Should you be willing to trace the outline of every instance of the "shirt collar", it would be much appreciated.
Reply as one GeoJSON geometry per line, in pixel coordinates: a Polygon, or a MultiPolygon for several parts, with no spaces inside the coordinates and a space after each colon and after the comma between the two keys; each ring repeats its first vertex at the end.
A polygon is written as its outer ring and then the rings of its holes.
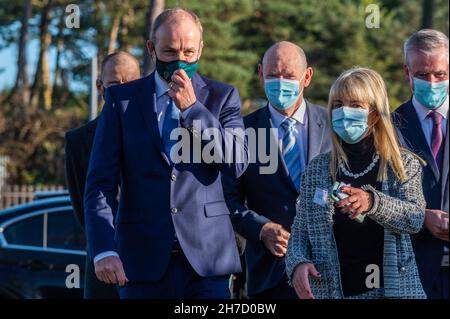
{"type": "MultiPolygon", "coordinates": [[[[417,113],[420,120],[420,121],[424,121],[429,114],[429,113],[433,111],[424,106],[413,96],[412,103],[417,113]]],[[[449,96],[447,93],[447,96],[445,100],[442,105],[435,110],[434,110],[442,115],[444,119],[448,119],[449,105],[449,96]]]]}
{"type": "MultiPolygon", "coordinates": [[[[272,121],[273,126],[277,128],[279,128],[280,127],[282,122],[287,119],[287,117],[276,110],[269,102],[269,109],[272,121]]],[[[305,124],[306,106],[305,99],[303,98],[300,106],[297,110],[292,116],[293,119],[296,120],[297,124],[299,123],[303,125],[305,124]]]]}
{"type": "Polygon", "coordinates": [[[158,98],[166,93],[169,89],[168,83],[163,79],[161,77],[158,73],[158,72],[155,71],[154,73],[155,81],[155,90],[157,98],[158,98]]]}

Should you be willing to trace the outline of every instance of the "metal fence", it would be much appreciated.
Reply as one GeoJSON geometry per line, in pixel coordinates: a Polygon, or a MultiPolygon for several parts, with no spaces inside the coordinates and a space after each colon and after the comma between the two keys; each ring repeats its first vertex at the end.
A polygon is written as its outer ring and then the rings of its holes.
{"type": "Polygon", "coordinates": [[[35,192],[50,191],[60,191],[64,190],[64,186],[54,185],[4,185],[0,191],[0,209],[8,208],[8,207],[25,203],[33,201],[35,196],[35,192]]]}

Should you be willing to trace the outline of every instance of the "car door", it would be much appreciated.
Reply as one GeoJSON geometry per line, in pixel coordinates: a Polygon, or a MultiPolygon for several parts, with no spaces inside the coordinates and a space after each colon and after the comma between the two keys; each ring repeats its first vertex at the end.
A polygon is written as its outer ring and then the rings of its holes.
{"type": "Polygon", "coordinates": [[[3,225],[3,242],[2,246],[3,264],[7,264],[11,270],[10,280],[18,291],[21,291],[25,298],[81,298],[83,293],[83,279],[85,259],[85,246],[84,235],[81,228],[75,218],[71,207],[57,207],[27,214],[18,217],[3,225]],[[70,274],[72,279],[68,281],[70,274]]]}

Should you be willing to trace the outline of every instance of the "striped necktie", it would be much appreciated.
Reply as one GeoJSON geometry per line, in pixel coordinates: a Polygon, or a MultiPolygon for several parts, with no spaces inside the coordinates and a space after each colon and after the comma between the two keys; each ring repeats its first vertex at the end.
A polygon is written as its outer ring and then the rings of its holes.
{"type": "Polygon", "coordinates": [[[172,159],[170,153],[172,148],[177,142],[177,140],[170,140],[170,134],[173,130],[179,126],[179,122],[180,112],[171,98],[170,97],[170,102],[167,106],[163,122],[162,133],[162,141],[164,146],[164,150],[166,154],[169,158],[172,163],[172,159]]]}
{"type": "Polygon", "coordinates": [[[282,122],[281,126],[284,130],[284,134],[282,144],[282,151],[283,157],[291,178],[297,190],[299,190],[300,186],[300,179],[301,167],[300,154],[296,142],[294,129],[296,121],[292,118],[288,118],[282,122]]]}

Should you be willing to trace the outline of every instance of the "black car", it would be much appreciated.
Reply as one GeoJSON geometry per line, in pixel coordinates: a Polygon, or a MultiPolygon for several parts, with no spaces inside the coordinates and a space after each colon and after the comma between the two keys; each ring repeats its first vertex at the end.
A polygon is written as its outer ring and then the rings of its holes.
{"type": "Polygon", "coordinates": [[[0,211],[0,298],[82,298],[83,292],[83,277],[86,254],[85,249],[85,237],[81,227],[76,219],[66,192],[37,194],[35,201],[0,211]]]}

